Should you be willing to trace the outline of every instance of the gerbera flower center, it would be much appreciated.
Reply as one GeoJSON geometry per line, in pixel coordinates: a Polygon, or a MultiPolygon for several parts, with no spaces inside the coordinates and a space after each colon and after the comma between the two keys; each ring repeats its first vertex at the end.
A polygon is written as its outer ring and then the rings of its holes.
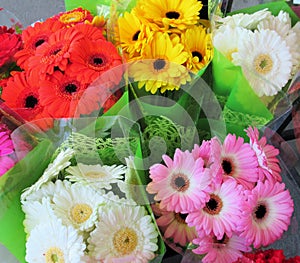
{"type": "Polygon", "coordinates": [[[41,38],[42,39],[38,39],[38,40],[34,42],[34,47],[36,48],[41,45],[46,41],[45,39],[41,38]]]}
{"type": "Polygon", "coordinates": [[[229,241],[229,239],[225,233],[222,238],[223,239],[218,240],[216,236],[213,237],[213,242],[216,246],[217,247],[221,246],[219,245],[224,245],[228,243],[229,241]]]}
{"type": "Polygon", "coordinates": [[[96,171],[89,171],[85,173],[85,176],[91,178],[96,179],[103,178],[104,178],[108,175],[104,172],[96,171]]]}
{"type": "Polygon", "coordinates": [[[192,51],[192,55],[193,57],[197,57],[200,63],[203,59],[203,57],[201,53],[197,51],[192,51]]]}
{"type": "Polygon", "coordinates": [[[78,224],[82,224],[83,223],[89,219],[93,211],[93,209],[87,204],[76,204],[76,205],[72,207],[71,212],[71,217],[74,222],[78,224]]]}
{"type": "Polygon", "coordinates": [[[76,12],[69,13],[61,15],[59,19],[61,22],[66,24],[69,23],[74,23],[83,21],[86,16],[85,15],[83,12],[76,11],[76,12]]]}
{"type": "Polygon", "coordinates": [[[223,206],[223,203],[220,197],[214,194],[211,194],[210,197],[209,201],[208,201],[203,209],[206,213],[213,215],[215,215],[219,214],[223,206]]]}
{"type": "Polygon", "coordinates": [[[178,19],[180,17],[180,13],[179,13],[175,11],[170,11],[166,13],[166,17],[170,19],[178,19]]]}
{"type": "Polygon", "coordinates": [[[30,109],[36,108],[34,107],[38,104],[38,100],[34,95],[30,95],[26,97],[25,100],[25,108],[32,108],[30,109]]]}
{"type": "Polygon", "coordinates": [[[227,159],[223,159],[222,163],[222,167],[225,174],[229,176],[232,176],[234,168],[231,160],[227,159]]]}
{"type": "Polygon", "coordinates": [[[76,92],[77,90],[77,86],[73,83],[67,83],[69,84],[65,85],[64,89],[67,93],[71,94],[76,92]]]}
{"type": "Polygon", "coordinates": [[[133,41],[137,41],[140,33],[141,31],[140,30],[138,31],[133,35],[132,39],[133,41]]]}
{"type": "Polygon", "coordinates": [[[45,256],[45,262],[48,263],[63,263],[65,262],[64,258],[64,254],[62,250],[60,248],[56,247],[52,247],[47,250],[48,251],[44,254],[45,256]]]}
{"type": "Polygon", "coordinates": [[[254,215],[255,219],[260,220],[262,220],[265,216],[267,213],[267,208],[265,204],[261,203],[257,205],[254,211],[254,215]]]}
{"type": "Polygon", "coordinates": [[[137,247],[138,241],[138,237],[135,231],[131,228],[126,227],[124,228],[119,230],[114,234],[113,239],[113,244],[116,251],[122,255],[126,255],[132,253],[135,249],[137,247]]]}
{"type": "Polygon", "coordinates": [[[96,55],[91,56],[88,63],[91,68],[95,70],[99,70],[100,69],[104,66],[106,62],[104,56],[100,54],[96,54],[96,55]]]}
{"type": "Polygon", "coordinates": [[[190,182],[189,181],[188,177],[186,175],[179,173],[174,175],[171,182],[171,186],[177,191],[181,192],[185,192],[189,187],[190,182]]]}
{"type": "Polygon", "coordinates": [[[166,65],[166,61],[163,59],[159,59],[155,60],[153,64],[153,68],[158,71],[164,69],[164,68],[166,65]]]}
{"type": "Polygon", "coordinates": [[[266,74],[270,72],[272,70],[273,66],[273,61],[269,54],[261,54],[257,56],[254,61],[255,70],[259,73],[262,74],[266,74]]]}
{"type": "Polygon", "coordinates": [[[185,220],[188,214],[176,213],[175,212],[175,216],[174,216],[176,221],[179,223],[184,224],[186,224],[185,220]]]}

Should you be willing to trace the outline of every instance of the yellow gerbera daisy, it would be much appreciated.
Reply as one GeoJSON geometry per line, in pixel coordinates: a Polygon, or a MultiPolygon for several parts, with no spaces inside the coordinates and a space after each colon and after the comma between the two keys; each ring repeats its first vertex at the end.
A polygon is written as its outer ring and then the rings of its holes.
{"type": "Polygon", "coordinates": [[[126,12],[123,17],[119,17],[118,22],[119,36],[119,40],[120,45],[124,51],[128,53],[129,57],[130,58],[134,57],[143,50],[147,40],[151,34],[150,29],[146,26],[142,24],[138,17],[131,13],[126,12]]]}
{"type": "Polygon", "coordinates": [[[157,24],[159,26],[167,29],[172,28],[177,28],[183,30],[187,28],[187,26],[193,25],[197,23],[199,19],[198,15],[203,5],[202,5],[201,1],[193,0],[150,0],[146,1],[140,1],[134,10],[137,16],[149,20],[149,22],[157,24]]]}
{"type": "Polygon", "coordinates": [[[188,69],[195,73],[204,68],[210,61],[212,57],[213,51],[212,43],[211,34],[206,32],[206,28],[202,26],[194,26],[194,27],[187,29],[185,33],[183,34],[182,39],[186,49],[189,53],[189,57],[186,64],[188,69]]]}
{"type": "Polygon", "coordinates": [[[178,90],[180,86],[190,80],[190,76],[188,70],[182,65],[186,62],[188,55],[186,51],[184,51],[184,46],[180,43],[176,43],[176,41],[172,41],[167,33],[158,32],[154,34],[152,41],[146,45],[143,55],[143,59],[132,63],[129,67],[129,76],[138,82],[138,88],[141,88],[145,86],[146,91],[150,91],[152,94],[156,93],[159,88],[162,93],[167,90],[178,90]]]}

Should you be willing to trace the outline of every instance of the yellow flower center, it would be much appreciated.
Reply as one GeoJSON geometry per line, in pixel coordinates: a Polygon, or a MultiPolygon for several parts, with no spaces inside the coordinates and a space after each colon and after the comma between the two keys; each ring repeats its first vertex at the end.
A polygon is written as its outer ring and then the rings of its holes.
{"type": "Polygon", "coordinates": [[[114,249],[120,254],[123,255],[127,255],[133,252],[137,246],[138,242],[138,237],[136,233],[133,229],[127,227],[117,231],[114,235],[113,240],[114,249]]]}
{"type": "Polygon", "coordinates": [[[98,171],[89,171],[85,173],[85,176],[91,178],[95,179],[99,178],[103,178],[107,176],[108,175],[104,172],[98,171]]]}
{"type": "Polygon", "coordinates": [[[93,210],[90,205],[84,204],[76,204],[71,210],[71,217],[74,222],[78,224],[82,224],[83,223],[89,219],[93,211],[93,210]]]}
{"type": "Polygon", "coordinates": [[[83,21],[85,17],[85,14],[83,12],[75,11],[73,12],[64,14],[60,16],[59,20],[63,23],[67,24],[70,23],[74,23],[83,21]]]}
{"type": "Polygon", "coordinates": [[[270,72],[272,70],[273,66],[273,61],[271,57],[267,54],[261,54],[257,56],[254,61],[255,70],[259,73],[262,74],[266,74],[270,72]]]}
{"type": "Polygon", "coordinates": [[[64,254],[62,250],[60,248],[56,247],[50,247],[45,254],[45,262],[48,263],[63,263],[65,262],[64,258],[64,254]]]}

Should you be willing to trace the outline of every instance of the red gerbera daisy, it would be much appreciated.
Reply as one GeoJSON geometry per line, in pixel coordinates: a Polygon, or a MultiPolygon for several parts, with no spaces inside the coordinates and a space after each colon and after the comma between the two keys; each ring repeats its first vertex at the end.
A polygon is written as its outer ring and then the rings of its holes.
{"type": "MultiPolygon", "coordinates": [[[[0,67],[1,67],[6,63],[13,59],[14,54],[21,48],[22,44],[21,40],[21,36],[17,34],[13,33],[10,33],[7,29],[6,31],[8,32],[4,33],[1,33],[0,36],[0,67]]],[[[3,28],[2,31],[5,31],[3,28]]]]}
{"type": "Polygon", "coordinates": [[[87,10],[80,7],[70,11],[62,12],[52,18],[55,19],[59,21],[67,26],[72,26],[79,23],[84,23],[85,21],[92,22],[93,18],[92,14],[87,10]]]}
{"type": "Polygon", "coordinates": [[[89,114],[99,108],[98,102],[98,98],[96,89],[87,90],[89,84],[80,82],[75,78],[63,73],[59,71],[57,71],[51,76],[50,80],[41,81],[39,91],[41,102],[46,108],[51,117],[58,118],[72,117],[75,115],[85,114],[89,114]],[[85,96],[82,95],[86,92],[85,96]],[[94,92],[92,95],[92,91],[94,92]]]}
{"type": "Polygon", "coordinates": [[[75,27],[78,31],[82,32],[85,36],[87,38],[92,41],[96,41],[100,39],[101,39],[105,40],[105,37],[104,37],[102,28],[97,27],[92,25],[93,24],[77,24],[75,27]]]}
{"type": "Polygon", "coordinates": [[[118,52],[116,48],[112,43],[105,40],[92,41],[85,39],[76,44],[76,48],[72,49],[71,56],[71,61],[70,70],[73,75],[77,76],[79,81],[87,82],[91,83],[99,77],[103,78],[103,81],[108,82],[112,82],[117,85],[120,81],[123,73],[122,67],[116,67],[122,64],[122,59],[118,52]],[[118,70],[110,70],[114,68],[118,70]],[[104,75],[105,71],[108,73],[104,75]]]}
{"type": "Polygon", "coordinates": [[[35,52],[37,47],[48,41],[49,38],[52,33],[57,31],[65,26],[58,21],[52,19],[48,19],[43,22],[37,22],[33,25],[28,27],[24,30],[22,32],[23,49],[19,51],[14,55],[17,60],[17,64],[23,69],[28,70],[28,59],[33,56],[35,52]]]}
{"type": "Polygon", "coordinates": [[[70,51],[74,48],[74,44],[84,37],[84,35],[73,27],[71,28],[64,28],[52,34],[49,38],[47,42],[37,48],[34,56],[30,57],[28,64],[31,76],[35,79],[45,79],[47,75],[52,75],[56,67],[57,68],[64,72],[69,62],[70,55],[70,51]]]}
{"type": "Polygon", "coordinates": [[[7,106],[15,110],[17,114],[18,114],[27,121],[30,121],[47,117],[47,115],[45,115],[44,108],[41,104],[38,92],[38,87],[33,85],[29,82],[25,71],[22,72],[15,72],[13,76],[8,81],[6,89],[4,89],[2,94],[2,98],[7,106]]]}

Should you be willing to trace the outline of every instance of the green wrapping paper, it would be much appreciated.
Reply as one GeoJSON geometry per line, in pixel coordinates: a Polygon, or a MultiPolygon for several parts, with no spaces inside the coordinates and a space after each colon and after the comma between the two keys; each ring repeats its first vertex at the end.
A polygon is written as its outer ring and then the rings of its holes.
{"type": "MultiPolygon", "coordinates": [[[[273,97],[269,97],[273,104],[269,105],[256,95],[243,74],[240,66],[236,66],[215,48],[214,51],[214,56],[212,61],[213,89],[217,96],[225,100],[223,111],[223,115],[227,128],[228,132],[235,133],[241,137],[245,128],[250,125],[254,125],[258,127],[262,127],[274,118],[274,111],[276,104],[285,96],[283,92],[273,97]]],[[[277,15],[282,10],[286,12],[290,15],[293,25],[300,20],[285,1],[277,1],[250,7],[229,13],[228,16],[240,13],[246,13],[251,14],[257,11],[267,8],[270,10],[273,15],[277,15]]]]}
{"type": "Polygon", "coordinates": [[[43,140],[24,158],[0,178],[0,241],[21,263],[25,262],[25,242],[26,236],[23,225],[24,215],[21,208],[20,197],[23,189],[30,186],[38,179],[49,164],[51,156],[53,153],[53,147],[51,141],[47,140],[43,140]]]}

